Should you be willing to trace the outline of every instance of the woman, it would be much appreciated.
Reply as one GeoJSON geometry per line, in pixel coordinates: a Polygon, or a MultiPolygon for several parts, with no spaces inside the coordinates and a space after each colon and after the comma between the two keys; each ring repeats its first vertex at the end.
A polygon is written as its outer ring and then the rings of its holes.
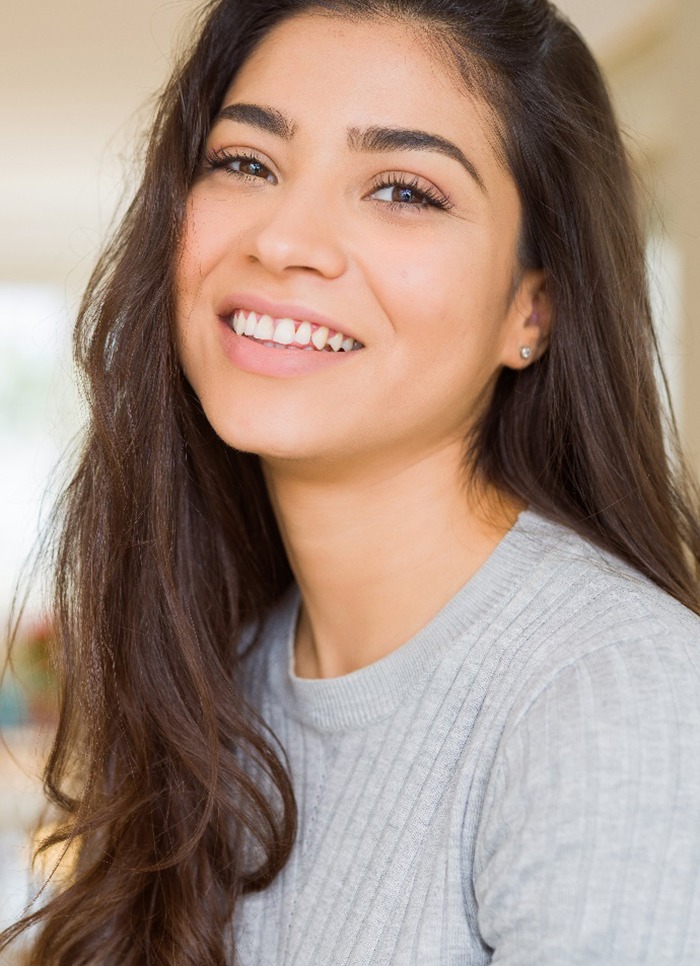
{"type": "Polygon", "coordinates": [[[62,673],[62,719],[47,774],[49,791],[67,819],[48,844],[69,847],[74,859],[64,882],[7,937],[36,924],[32,964],[198,964],[687,964],[700,961],[700,858],[698,521],[676,458],[668,459],[653,368],[654,344],[631,176],[604,86],[583,41],[545,0],[327,0],[220,0],[207,10],[200,36],[162,98],[140,190],[88,291],[77,330],[77,357],[87,380],[90,420],[84,456],[65,499],[56,566],[62,673]]]}

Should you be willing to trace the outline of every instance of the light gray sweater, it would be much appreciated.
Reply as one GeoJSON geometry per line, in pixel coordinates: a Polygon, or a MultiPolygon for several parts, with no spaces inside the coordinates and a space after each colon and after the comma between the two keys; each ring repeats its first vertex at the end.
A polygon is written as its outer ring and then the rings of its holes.
{"type": "Polygon", "coordinates": [[[300,813],[298,840],[288,865],[267,890],[244,898],[234,923],[240,959],[245,966],[569,966],[700,966],[700,620],[630,568],[528,510],[480,570],[417,636],[380,661],[341,678],[312,680],[295,677],[292,660],[298,593],[290,591],[267,623],[263,640],[246,660],[252,698],[286,750],[300,813]]]}

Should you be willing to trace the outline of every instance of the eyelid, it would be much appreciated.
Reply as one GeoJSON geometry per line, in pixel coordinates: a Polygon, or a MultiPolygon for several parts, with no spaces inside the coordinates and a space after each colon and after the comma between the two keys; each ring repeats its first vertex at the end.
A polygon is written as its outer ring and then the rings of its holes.
{"type": "Polygon", "coordinates": [[[263,166],[278,180],[278,175],[272,162],[264,153],[252,148],[239,146],[235,147],[206,148],[201,164],[201,168],[206,171],[222,170],[230,163],[237,160],[245,160],[256,161],[263,166]]]}
{"type": "Polygon", "coordinates": [[[408,203],[392,202],[383,203],[416,208],[431,207],[437,210],[447,211],[454,207],[454,204],[446,193],[421,176],[399,171],[390,171],[378,175],[374,178],[370,195],[387,187],[394,186],[409,188],[424,196],[427,201],[425,205],[412,205],[408,203]]]}

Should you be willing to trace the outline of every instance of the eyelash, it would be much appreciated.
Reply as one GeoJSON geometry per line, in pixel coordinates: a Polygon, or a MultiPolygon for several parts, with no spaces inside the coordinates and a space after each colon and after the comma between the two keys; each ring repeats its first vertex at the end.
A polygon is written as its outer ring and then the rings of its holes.
{"type": "MultiPolygon", "coordinates": [[[[446,211],[453,207],[452,201],[432,187],[428,186],[421,187],[417,177],[408,178],[404,173],[390,173],[376,178],[372,186],[373,193],[391,186],[410,190],[422,198],[422,202],[418,204],[411,204],[407,202],[383,202],[389,209],[403,211],[409,208],[420,211],[430,208],[446,211]]],[[[264,169],[268,166],[254,153],[241,150],[231,153],[224,149],[207,151],[204,161],[205,170],[212,171],[229,169],[227,173],[240,178],[254,180],[262,180],[258,177],[239,171],[230,170],[229,166],[237,161],[251,161],[260,164],[264,169]]]]}
{"type": "Polygon", "coordinates": [[[420,204],[410,204],[406,202],[384,202],[391,210],[403,210],[407,208],[422,210],[431,207],[446,211],[453,207],[452,202],[434,188],[429,186],[421,187],[417,177],[409,178],[405,174],[396,173],[379,176],[373,183],[372,193],[388,187],[397,187],[413,191],[423,199],[424,203],[420,204]]]}
{"type": "MultiPolygon", "coordinates": [[[[208,171],[221,170],[226,170],[233,162],[240,161],[250,161],[255,162],[267,169],[267,165],[254,153],[242,150],[232,153],[223,148],[216,150],[212,149],[206,153],[204,161],[204,169],[208,171]]],[[[228,173],[237,177],[245,178],[249,178],[253,180],[260,180],[260,179],[246,173],[229,170],[228,173]]]]}

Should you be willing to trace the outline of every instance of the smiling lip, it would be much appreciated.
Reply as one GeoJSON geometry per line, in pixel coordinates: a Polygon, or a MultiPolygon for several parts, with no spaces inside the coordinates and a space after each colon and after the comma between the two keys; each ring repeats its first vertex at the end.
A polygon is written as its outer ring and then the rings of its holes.
{"type": "Polygon", "coordinates": [[[238,293],[227,297],[221,302],[216,311],[217,316],[222,320],[230,318],[236,309],[241,309],[255,312],[262,315],[268,315],[276,320],[288,318],[298,322],[306,321],[319,326],[326,326],[332,333],[341,332],[346,336],[361,342],[357,335],[344,324],[339,325],[332,320],[302,305],[289,303],[277,303],[258,296],[246,293],[238,293]]]}
{"type": "Polygon", "coordinates": [[[361,354],[360,352],[348,352],[320,351],[294,346],[274,346],[235,333],[225,319],[220,319],[219,324],[219,334],[224,354],[237,369],[257,375],[276,377],[289,377],[313,375],[324,369],[351,364],[350,360],[361,354]]]}

